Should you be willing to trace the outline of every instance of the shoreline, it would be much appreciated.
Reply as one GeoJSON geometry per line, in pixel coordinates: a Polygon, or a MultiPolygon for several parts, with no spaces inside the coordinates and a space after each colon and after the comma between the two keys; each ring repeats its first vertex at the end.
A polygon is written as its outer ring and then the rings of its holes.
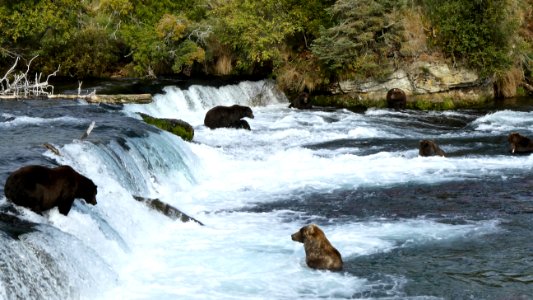
{"type": "MultiPolygon", "coordinates": [[[[139,89],[140,79],[130,79],[126,80],[101,80],[95,85],[83,89],[83,91],[94,91],[83,95],[75,94],[73,89],[62,89],[63,93],[57,94],[37,96],[24,96],[0,95],[0,100],[81,100],[90,103],[119,104],[147,104],[153,102],[153,96],[160,93],[164,93],[162,82],[142,85],[142,90],[139,89]],[[135,93],[126,93],[132,89],[135,93]]],[[[500,107],[510,105],[533,103],[533,95],[528,95],[502,99],[495,98],[491,90],[486,87],[469,87],[457,88],[443,92],[414,94],[407,94],[405,109],[428,110],[448,110],[472,108],[481,108],[500,107]]],[[[311,94],[310,99],[313,106],[317,108],[342,108],[355,111],[359,111],[371,108],[387,108],[386,94],[382,91],[366,92],[328,93],[311,94]]],[[[172,80],[164,82],[164,86],[178,84],[172,80]]],[[[238,82],[230,81],[226,85],[238,84],[238,82]]],[[[211,86],[208,81],[201,85],[211,86]]],[[[195,82],[185,86],[192,85],[199,82],[195,82]]]]}

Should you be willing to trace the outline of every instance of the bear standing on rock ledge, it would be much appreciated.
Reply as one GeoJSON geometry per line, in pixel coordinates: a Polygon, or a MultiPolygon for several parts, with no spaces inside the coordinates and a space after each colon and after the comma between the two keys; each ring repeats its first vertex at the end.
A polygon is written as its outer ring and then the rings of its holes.
{"type": "Polygon", "coordinates": [[[97,188],[93,181],[77,172],[69,166],[62,166],[54,168],[49,168],[44,166],[30,165],[21,168],[10,174],[5,183],[4,192],[7,199],[17,205],[26,207],[39,214],[45,211],[57,206],[61,214],[68,215],[75,198],[82,198],[88,203],[93,205],[97,204],[96,200],[97,188]]]}
{"type": "Polygon", "coordinates": [[[387,104],[388,108],[399,109],[405,109],[406,105],[406,100],[407,98],[405,92],[401,89],[397,88],[393,88],[388,91],[386,97],[387,104]]]}
{"type": "Polygon", "coordinates": [[[316,224],[311,224],[301,228],[298,232],[291,235],[292,240],[303,243],[306,255],[306,262],[309,267],[315,269],[324,269],[334,271],[340,271],[343,267],[343,263],[341,255],[337,249],[333,247],[321,229],[316,224]]]}
{"type": "Polygon", "coordinates": [[[245,129],[250,130],[250,126],[245,120],[241,120],[242,118],[247,117],[253,119],[254,117],[253,113],[250,107],[238,105],[234,105],[232,106],[217,106],[209,110],[206,114],[204,121],[204,125],[211,129],[222,128],[230,128],[245,129]]]}

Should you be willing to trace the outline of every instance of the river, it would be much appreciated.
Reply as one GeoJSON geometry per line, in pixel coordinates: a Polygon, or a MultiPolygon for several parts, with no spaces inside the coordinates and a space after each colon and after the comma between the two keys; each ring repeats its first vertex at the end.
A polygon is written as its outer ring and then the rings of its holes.
{"type": "Polygon", "coordinates": [[[496,299],[533,299],[533,176],[533,155],[511,155],[506,136],[514,130],[533,137],[533,101],[482,109],[439,111],[372,109],[361,112],[338,109],[289,110],[287,100],[270,81],[245,81],[223,86],[192,85],[187,87],[167,86],[149,104],[101,105],[69,100],[0,101],[0,213],[16,217],[16,223],[0,218],[0,299],[496,299]],[[40,216],[26,209],[11,206],[4,197],[3,184],[11,172],[27,164],[55,165],[68,164],[98,185],[97,206],[90,206],[77,199],[68,217],[53,209],[40,216]],[[303,245],[292,241],[290,235],[309,223],[318,224],[345,260],[342,272],[318,271],[306,267],[303,245]],[[223,129],[211,130],[203,126],[203,118],[209,107],[236,103],[253,107],[255,118],[247,120],[252,130],[223,129]],[[137,112],[159,117],[183,119],[196,129],[192,143],[143,123],[137,112]],[[158,198],[204,223],[174,221],[135,200],[133,196],[158,198]],[[447,157],[419,157],[418,146],[420,139],[434,139],[446,153],[447,157]],[[78,139],[93,120],[97,125],[86,140],[78,139]],[[61,157],[41,146],[51,142],[61,153],[61,157]],[[18,237],[12,233],[18,226],[23,229],[18,237]]]}

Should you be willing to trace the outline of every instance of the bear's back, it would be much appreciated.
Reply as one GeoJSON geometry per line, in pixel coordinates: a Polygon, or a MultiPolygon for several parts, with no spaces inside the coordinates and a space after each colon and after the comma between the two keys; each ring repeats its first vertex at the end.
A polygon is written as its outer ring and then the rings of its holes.
{"type": "Polygon", "coordinates": [[[31,166],[26,166],[19,169],[10,174],[7,179],[5,184],[4,189],[5,194],[8,199],[16,198],[20,193],[24,193],[27,191],[35,189],[36,184],[49,182],[50,178],[50,170],[49,168],[37,165],[29,165],[31,166]]]}
{"type": "Polygon", "coordinates": [[[253,113],[250,107],[235,104],[231,106],[216,106],[210,109],[206,114],[204,120],[204,125],[212,129],[223,127],[234,127],[233,125],[238,124],[239,120],[245,117],[253,118],[253,113]]]}

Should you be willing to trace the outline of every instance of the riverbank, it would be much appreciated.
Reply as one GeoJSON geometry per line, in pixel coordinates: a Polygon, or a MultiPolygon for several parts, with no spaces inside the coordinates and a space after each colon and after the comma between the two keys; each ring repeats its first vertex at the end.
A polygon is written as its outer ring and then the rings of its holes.
{"type": "MultiPolygon", "coordinates": [[[[485,89],[477,88],[472,88],[468,89],[454,90],[448,92],[421,94],[407,96],[405,108],[423,110],[448,110],[470,108],[480,108],[491,105],[495,102],[501,102],[505,100],[496,100],[490,92],[485,89]]],[[[344,108],[352,110],[357,110],[369,108],[387,108],[386,93],[377,94],[375,93],[346,93],[348,94],[326,95],[317,95],[311,97],[311,101],[315,106],[324,107],[329,107],[344,108]]]]}
{"type": "MultiPolygon", "coordinates": [[[[458,76],[455,70],[455,78],[471,78],[466,81],[457,80],[453,81],[448,77],[430,78],[426,67],[425,84],[422,90],[420,81],[408,81],[415,76],[404,74],[402,80],[397,76],[382,82],[368,81],[356,84],[348,81],[335,84],[325,91],[312,91],[310,98],[311,103],[316,107],[327,107],[344,108],[356,111],[372,108],[387,108],[386,94],[390,88],[400,88],[406,92],[406,108],[421,110],[447,110],[471,108],[480,108],[498,106],[504,103],[525,103],[531,99],[531,95],[504,99],[495,99],[492,84],[488,82],[482,82],[476,77],[458,76]],[[412,86],[418,87],[415,91],[412,86]]],[[[257,82],[261,80],[254,77],[248,78],[241,78],[227,77],[223,78],[211,78],[186,80],[182,78],[164,78],[152,80],[147,80],[136,78],[110,79],[93,79],[83,84],[83,88],[78,91],[78,82],[59,80],[54,81],[54,90],[59,92],[50,96],[30,97],[0,96],[0,99],[14,100],[35,99],[59,99],[82,100],[91,103],[124,104],[146,104],[152,102],[155,95],[167,93],[163,89],[168,86],[176,86],[183,90],[187,90],[193,86],[207,86],[215,88],[234,86],[242,82],[257,82]],[[81,95],[76,94],[81,91],[81,95]]],[[[278,93],[284,93],[279,88],[278,93]]]]}

